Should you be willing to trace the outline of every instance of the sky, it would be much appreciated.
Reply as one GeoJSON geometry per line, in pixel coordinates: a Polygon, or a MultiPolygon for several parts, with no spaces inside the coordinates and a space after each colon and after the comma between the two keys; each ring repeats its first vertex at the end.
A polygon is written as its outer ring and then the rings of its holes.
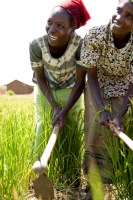
{"type": "MultiPolygon", "coordinates": [[[[29,58],[29,42],[36,38],[37,38],[45,34],[45,27],[47,19],[53,7],[58,0],[5,0],[0,2],[0,64],[0,86],[5,84],[5,85],[17,79],[18,80],[30,85],[33,85],[32,80],[32,71],[29,58]]],[[[85,27],[81,28],[77,31],[82,37],[84,37],[86,30],[91,27],[95,25],[100,25],[100,24],[108,22],[117,4],[118,0],[83,0],[83,1],[91,16],[91,21],[90,19],[85,27]]]]}

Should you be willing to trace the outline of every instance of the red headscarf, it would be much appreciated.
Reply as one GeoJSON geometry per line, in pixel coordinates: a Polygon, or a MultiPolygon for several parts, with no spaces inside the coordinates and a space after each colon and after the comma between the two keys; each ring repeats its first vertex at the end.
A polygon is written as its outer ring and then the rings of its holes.
{"type": "Polygon", "coordinates": [[[58,6],[62,7],[68,11],[72,16],[74,20],[75,26],[76,29],[80,28],[80,27],[85,25],[87,21],[91,18],[85,6],[82,1],[83,0],[64,0],[60,2],[58,6]]]}

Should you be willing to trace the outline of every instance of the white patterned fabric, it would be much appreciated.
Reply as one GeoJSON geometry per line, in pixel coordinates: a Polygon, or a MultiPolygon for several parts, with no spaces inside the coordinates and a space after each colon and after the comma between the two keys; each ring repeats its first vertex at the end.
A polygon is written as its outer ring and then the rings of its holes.
{"type": "Polygon", "coordinates": [[[118,49],[114,46],[112,32],[111,34],[110,27],[110,22],[108,25],[104,25],[99,27],[95,27],[87,31],[87,33],[85,37],[81,51],[81,60],[80,64],[87,68],[97,67],[97,72],[98,80],[100,87],[104,89],[104,98],[116,97],[125,96],[126,93],[128,89],[129,83],[129,82],[133,82],[133,33],[131,33],[131,35],[130,39],[124,48],[118,49]]]}
{"type": "MultiPolygon", "coordinates": [[[[47,35],[44,36],[34,40],[30,43],[30,58],[32,69],[35,70],[40,67],[44,67],[46,77],[50,84],[52,89],[56,90],[59,89],[68,88],[72,88],[75,82],[75,78],[77,62],[80,58],[80,51],[82,40],[82,38],[75,33],[71,35],[71,37],[67,48],[64,54],[59,58],[53,58],[50,53],[49,50],[47,39],[47,35]]],[[[35,75],[33,81],[36,82],[35,75]]]]}

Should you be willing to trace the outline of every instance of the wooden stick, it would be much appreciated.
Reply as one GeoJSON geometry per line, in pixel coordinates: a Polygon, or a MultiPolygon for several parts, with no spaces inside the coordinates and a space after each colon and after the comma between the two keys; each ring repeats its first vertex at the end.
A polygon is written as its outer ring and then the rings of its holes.
{"type": "Polygon", "coordinates": [[[44,172],[47,168],[49,159],[50,159],[51,154],[56,142],[58,136],[59,130],[59,124],[57,124],[53,129],[53,131],[51,135],[47,145],[40,159],[40,162],[39,160],[34,163],[32,168],[35,173],[40,173],[38,174],[44,173],[44,172]]]}
{"type": "Polygon", "coordinates": [[[114,130],[116,135],[125,142],[125,143],[133,152],[133,140],[132,140],[124,133],[118,130],[115,126],[115,125],[112,124],[114,123],[110,123],[110,128],[111,126],[114,130]]]}

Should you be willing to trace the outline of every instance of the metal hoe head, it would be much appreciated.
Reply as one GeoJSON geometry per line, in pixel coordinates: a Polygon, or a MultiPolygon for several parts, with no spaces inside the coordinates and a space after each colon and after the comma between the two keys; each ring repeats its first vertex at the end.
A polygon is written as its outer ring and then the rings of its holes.
{"type": "Polygon", "coordinates": [[[33,168],[32,166],[33,171],[37,174],[39,174],[39,177],[34,180],[33,181],[35,196],[41,200],[50,200],[54,199],[54,192],[53,185],[51,181],[46,175],[46,172],[45,174],[48,164],[48,162],[50,158],[52,151],[56,142],[59,131],[59,125],[57,124],[54,128],[51,135],[47,145],[40,159],[34,163],[33,168]]]}
{"type": "Polygon", "coordinates": [[[54,199],[54,192],[53,185],[51,181],[46,175],[45,173],[40,175],[39,176],[39,177],[33,180],[34,190],[36,198],[39,198],[41,200],[50,200],[54,199]]]}

